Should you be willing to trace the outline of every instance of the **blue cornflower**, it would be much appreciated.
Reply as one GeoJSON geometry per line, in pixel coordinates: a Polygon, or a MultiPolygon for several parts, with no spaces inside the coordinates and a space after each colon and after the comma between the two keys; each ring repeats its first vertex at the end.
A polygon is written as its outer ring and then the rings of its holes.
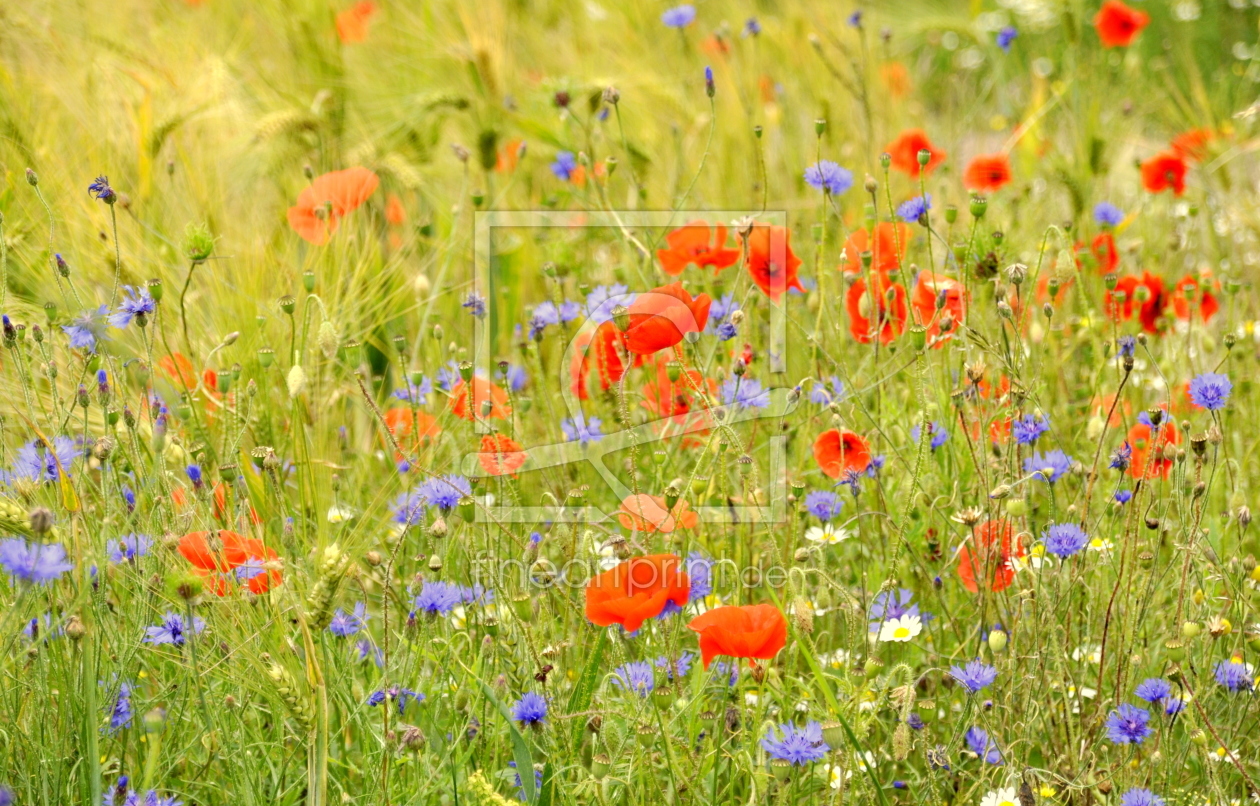
{"type": "Polygon", "coordinates": [[[844,399],[845,389],[843,384],[838,377],[833,375],[829,377],[826,381],[820,380],[815,381],[809,398],[812,403],[826,406],[844,399]]]}
{"type": "Polygon", "coordinates": [[[614,670],[615,677],[612,682],[622,688],[632,691],[641,697],[645,697],[654,690],[655,685],[652,665],[646,661],[634,661],[622,665],[614,670]]]}
{"type": "Polygon", "coordinates": [[[430,616],[446,615],[464,600],[460,586],[440,581],[425,581],[419,594],[413,600],[413,617],[418,613],[424,613],[430,616]]]}
{"type": "Polygon", "coordinates": [[[709,312],[709,318],[710,326],[716,320],[721,320],[725,319],[741,308],[733,293],[727,293],[712,301],[709,312]]]}
{"type": "Polygon", "coordinates": [[[1116,448],[1113,452],[1110,460],[1109,467],[1120,471],[1124,471],[1130,466],[1132,459],[1132,447],[1127,440],[1122,445],[1116,448]]]}
{"type": "Polygon", "coordinates": [[[161,644],[170,644],[176,646],[183,646],[186,642],[189,634],[195,635],[200,633],[205,629],[206,623],[199,617],[193,617],[191,631],[187,626],[182,615],[167,610],[160,624],[147,627],[143,642],[156,645],[161,644]]]}
{"type": "Polygon", "coordinates": [[[1164,701],[1165,709],[1165,714],[1169,716],[1174,716],[1182,711],[1185,707],[1185,701],[1180,698],[1174,697],[1169,697],[1164,701]]]}
{"type": "Polygon", "coordinates": [[[1231,658],[1217,663],[1214,668],[1214,676],[1218,684],[1233,692],[1248,691],[1254,687],[1254,682],[1252,678],[1252,670],[1249,664],[1244,663],[1240,660],[1231,658]]]}
{"type": "Polygon", "coordinates": [[[487,604],[494,602],[494,592],[486,589],[480,584],[475,584],[471,586],[458,586],[460,591],[460,600],[462,604],[472,604],[476,603],[487,604]]]}
{"type": "Polygon", "coordinates": [[[18,581],[31,584],[46,584],[56,580],[65,572],[73,569],[74,565],[68,561],[63,545],[56,543],[43,543],[33,542],[29,544],[22,538],[7,538],[0,541],[0,566],[10,575],[18,581]]]}
{"type": "Polygon", "coordinates": [[[433,390],[433,383],[431,379],[423,376],[418,384],[414,384],[408,379],[404,388],[396,389],[392,392],[392,397],[400,401],[422,405],[426,403],[433,390]]]}
{"type": "MultiPolygon", "coordinates": [[[[513,782],[517,789],[517,799],[523,801],[527,799],[522,780],[515,761],[508,761],[509,766],[513,771],[513,782]]],[[[540,791],[542,786],[543,774],[543,770],[535,768],[534,773],[534,787],[535,791],[540,791]]]]}
{"type": "Polygon", "coordinates": [[[699,601],[712,594],[712,585],[711,574],[713,561],[699,552],[689,552],[686,562],[686,568],[690,584],[690,593],[689,600],[694,601],[699,601]]]}
{"type": "Polygon", "coordinates": [[[1117,489],[1113,495],[1113,500],[1122,505],[1127,503],[1133,498],[1133,491],[1126,489],[1117,489]]]}
{"type": "Polygon", "coordinates": [[[560,425],[567,441],[571,442],[575,441],[579,442],[584,446],[592,442],[599,442],[604,436],[601,431],[602,423],[601,418],[592,416],[586,417],[582,412],[578,412],[573,418],[566,418],[561,421],[560,425]]]}
{"type": "Polygon", "coordinates": [[[1124,703],[1110,713],[1105,723],[1108,739],[1118,744],[1140,744],[1148,737],[1155,731],[1148,725],[1150,718],[1150,713],[1146,710],[1127,703],[1124,703]]]}
{"type": "Polygon", "coordinates": [[[109,732],[114,733],[131,725],[134,717],[131,701],[132,687],[124,681],[120,686],[118,694],[111,711],[109,732]]]}
{"type": "Polygon", "coordinates": [[[550,169],[555,176],[563,180],[569,180],[572,174],[578,167],[575,155],[569,151],[560,151],[557,152],[555,161],[550,164],[550,169]]]}
{"type": "Polygon", "coordinates": [[[846,19],[847,24],[851,27],[858,28],[861,26],[862,16],[861,10],[854,10],[846,19]]]}
{"type": "Polygon", "coordinates": [[[1018,37],[1018,30],[1012,26],[1005,26],[997,32],[996,39],[996,44],[1005,52],[1009,53],[1013,42],[1018,37]]]}
{"type": "Polygon", "coordinates": [[[199,466],[195,464],[191,464],[186,467],[186,474],[188,478],[193,485],[195,489],[201,489],[204,484],[204,479],[203,472],[199,466]]]}
{"type": "Polygon", "coordinates": [[[1135,354],[1136,340],[1132,335],[1121,336],[1117,340],[1117,344],[1120,356],[1132,356],[1135,354]]]}
{"type": "Polygon", "coordinates": [[[96,178],[88,187],[89,194],[99,200],[104,202],[109,205],[114,204],[117,199],[117,195],[110,185],[107,176],[101,175],[96,178]]]}
{"type": "Polygon", "coordinates": [[[538,340],[547,327],[561,323],[560,310],[552,302],[543,302],[534,307],[529,320],[529,339],[538,340]]]}
{"type": "Polygon", "coordinates": [[[965,734],[964,738],[969,750],[985,762],[992,765],[1003,765],[1002,755],[996,745],[985,730],[977,726],[972,726],[965,734]]]}
{"type": "Polygon", "coordinates": [[[605,286],[598,286],[588,293],[585,302],[586,314],[588,318],[597,324],[601,324],[612,319],[612,311],[619,305],[629,306],[633,301],[636,295],[628,293],[628,286],[619,283],[605,286]]]}
{"type": "Polygon", "coordinates": [[[910,728],[916,731],[922,730],[926,726],[921,716],[916,712],[911,712],[905,721],[910,728]]]}
{"type": "Polygon", "coordinates": [[[127,486],[123,486],[121,493],[129,512],[134,512],[136,505],[136,497],[134,491],[127,486]]]}
{"type": "Polygon", "coordinates": [[[1038,418],[1031,414],[1027,414],[1012,423],[1012,434],[1017,444],[1024,445],[1034,444],[1038,438],[1049,430],[1050,425],[1047,417],[1038,418]]]}
{"type": "Polygon", "coordinates": [[[732,374],[726,378],[719,391],[721,400],[724,405],[732,405],[738,408],[755,408],[759,409],[768,407],[770,403],[769,390],[763,390],[760,381],[747,377],[742,377],[732,374]]]}
{"type": "Polygon", "coordinates": [[[991,685],[996,680],[997,672],[995,668],[977,659],[967,663],[965,667],[951,666],[950,673],[970,694],[974,694],[991,685]]]}
{"type": "Polygon", "coordinates": [[[117,564],[127,561],[133,561],[139,557],[146,556],[153,540],[145,534],[130,533],[122,536],[116,540],[110,542],[107,547],[107,554],[111,562],[117,564]]]}
{"type": "Polygon", "coordinates": [[[852,172],[829,160],[823,160],[805,169],[804,176],[806,183],[812,187],[823,190],[829,195],[839,195],[844,193],[853,186],[853,177],[852,172]]]}
{"type": "Polygon", "coordinates": [[[1040,452],[1035,452],[1023,462],[1024,471],[1033,474],[1038,478],[1052,484],[1061,478],[1071,468],[1072,458],[1059,449],[1046,452],[1043,456],[1040,452]]]}
{"type": "Polygon", "coordinates": [[[469,481],[463,476],[449,474],[439,477],[430,478],[416,488],[415,492],[426,500],[428,504],[438,507],[444,513],[448,513],[457,505],[461,498],[471,496],[472,491],[469,481]]]}
{"type": "Polygon", "coordinates": [[[68,336],[69,346],[73,349],[82,349],[95,353],[98,340],[105,338],[106,317],[108,313],[108,305],[101,305],[97,310],[84,312],[68,324],[62,326],[62,330],[68,336]]]}
{"type": "Polygon", "coordinates": [[[404,526],[415,526],[423,521],[427,500],[425,496],[417,491],[401,494],[395,498],[391,506],[392,512],[392,522],[404,526]]]}
{"type": "Polygon", "coordinates": [[[1071,556],[1082,550],[1088,545],[1089,537],[1079,526],[1073,523],[1051,524],[1043,535],[1043,544],[1046,552],[1064,558],[1071,556]]]}
{"type": "Polygon", "coordinates": [[[147,317],[155,311],[156,304],[147,288],[136,289],[130,286],[124,286],[125,296],[118,304],[118,308],[109,318],[109,322],[113,327],[126,328],[134,318],[141,327],[145,325],[147,317]]]}
{"type": "Polygon", "coordinates": [[[0,806],[13,806],[16,802],[13,792],[6,786],[0,785],[0,806]]]}
{"type": "MultiPolygon", "coordinates": [[[[943,424],[938,421],[929,424],[930,443],[930,449],[934,451],[943,446],[949,437],[949,433],[943,424]]],[[[911,430],[910,434],[912,438],[916,443],[919,441],[921,433],[921,425],[915,425],[911,430]]]]}
{"type": "Polygon", "coordinates": [[[466,297],[461,307],[468,309],[473,316],[480,318],[485,316],[487,309],[486,298],[480,295],[475,291],[470,291],[466,297]]]}
{"type": "Polygon", "coordinates": [[[73,440],[61,435],[53,438],[53,445],[50,451],[42,440],[38,439],[24,445],[17,451],[11,471],[0,471],[0,482],[11,484],[16,481],[23,480],[33,482],[52,482],[58,480],[64,471],[68,476],[72,461],[80,456],[81,452],[73,440]]]}
{"type": "Polygon", "coordinates": [[[461,379],[457,362],[452,360],[446,365],[439,368],[435,374],[437,385],[440,390],[449,392],[461,379]]]}
{"type": "Polygon", "coordinates": [[[810,721],[803,727],[798,727],[792,723],[786,723],[779,726],[782,738],[777,738],[774,729],[762,739],[761,746],[773,758],[788,762],[795,766],[802,766],[823,759],[830,749],[823,738],[821,726],[817,721],[810,721]]]}
{"type": "Polygon", "coordinates": [[[395,703],[399,716],[403,715],[407,705],[410,701],[423,702],[426,698],[424,694],[395,684],[387,690],[378,690],[367,697],[366,704],[370,706],[375,706],[389,700],[395,703]]]}
{"type": "Polygon", "coordinates": [[[689,4],[683,4],[667,10],[661,16],[662,23],[668,27],[675,28],[681,28],[685,27],[693,22],[696,16],[696,10],[694,6],[689,4]]]}
{"type": "Polygon", "coordinates": [[[529,379],[528,374],[522,366],[515,364],[509,364],[507,368],[506,372],[496,369],[495,375],[496,379],[505,382],[511,391],[518,392],[522,390],[527,384],[529,379]]]}
{"type": "Polygon", "coordinates": [[[671,681],[677,678],[686,677],[696,656],[692,651],[684,650],[672,664],[669,658],[662,656],[658,657],[654,662],[655,667],[666,670],[667,678],[671,681]]]}
{"type": "Polygon", "coordinates": [[[912,222],[916,222],[925,217],[931,208],[931,194],[926,194],[923,196],[915,197],[899,205],[897,209],[897,214],[903,221],[912,222]]]}
{"type": "Polygon", "coordinates": [[[361,601],[355,603],[352,612],[348,613],[339,608],[335,612],[328,627],[329,632],[341,637],[346,637],[356,634],[364,628],[369,617],[366,614],[366,603],[361,601]]]}
{"type": "Polygon", "coordinates": [[[1164,799],[1156,795],[1149,789],[1135,787],[1130,789],[1123,793],[1120,800],[1120,806],[1164,806],[1165,802],[1164,799]]]}
{"type": "Polygon", "coordinates": [[[710,66],[706,66],[704,72],[706,93],[709,98],[713,98],[715,94],[715,84],[713,71],[710,66]]]}
{"type": "Polygon", "coordinates": [[[899,589],[895,591],[890,590],[877,594],[872,600],[868,615],[870,622],[870,632],[877,632],[884,621],[899,618],[905,615],[920,615],[918,604],[912,604],[913,592],[907,589],[899,589]]]}
{"type": "Polygon", "coordinates": [[[760,23],[756,18],[750,17],[746,22],[743,31],[743,36],[756,36],[760,34],[762,30],[760,23]]]}
{"type": "Polygon", "coordinates": [[[804,502],[805,509],[821,521],[826,522],[839,515],[843,507],[843,499],[835,493],[830,491],[812,491],[806,495],[804,502]]]}
{"type": "Polygon", "coordinates": [[[528,692],[513,704],[513,718],[523,725],[534,726],[540,726],[545,721],[548,709],[546,700],[540,695],[534,692],[528,692]]]}
{"type": "Polygon", "coordinates": [[[728,341],[738,335],[738,330],[736,325],[728,321],[724,321],[717,325],[715,332],[721,341],[728,341]]]}
{"type": "Polygon", "coordinates": [[[1204,373],[1192,378],[1189,387],[1189,396],[1195,405],[1211,411],[1215,411],[1225,407],[1232,390],[1232,383],[1227,375],[1218,373],[1204,373]]]}
{"type": "Polygon", "coordinates": [[[1100,202],[1094,207],[1093,214],[1095,221],[1099,224],[1113,227],[1119,225],[1123,220],[1125,216],[1124,212],[1116,206],[1108,202],[1100,202]]]}
{"type": "Polygon", "coordinates": [[[1148,678],[1137,686],[1134,693],[1136,697],[1150,703],[1155,703],[1168,697],[1171,693],[1172,688],[1170,683],[1162,678],[1148,678]]]}

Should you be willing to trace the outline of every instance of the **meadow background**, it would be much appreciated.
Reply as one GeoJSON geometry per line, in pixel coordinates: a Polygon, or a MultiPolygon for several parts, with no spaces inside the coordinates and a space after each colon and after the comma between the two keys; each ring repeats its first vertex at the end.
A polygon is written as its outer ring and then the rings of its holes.
{"type": "Polygon", "coordinates": [[[1134,1],[1145,22],[1110,45],[1095,0],[636,3],[161,0],[37,0],[0,5],[0,313],[5,314],[0,373],[0,804],[654,803],[1231,804],[1260,800],[1255,659],[1260,649],[1260,576],[1251,521],[1257,406],[1257,119],[1260,7],[1246,0],[1134,1]],[[604,353],[583,371],[589,393],[574,418],[570,348],[585,320],[626,328],[609,288],[641,296],[675,281],[715,304],[644,364],[609,382],[604,353]],[[642,625],[591,617],[587,575],[660,554],[682,559],[642,625]],[[622,443],[605,461],[640,498],[621,500],[585,462],[531,470],[530,447],[569,442],[589,449],[635,425],[688,422],[721,406],[750,420],[622,443]],[[495,234],[490,289],[475,283],[474,216],[489,209],[602,217],[680,210],[670,226],[510,228],[495,234]],[[783,294],[784,354],[768,355],[772,302],[752,221],[784,215],[800,286],[783,294]],[[751,220],[720,220],[724,267],[666,269],[673,230],[709,210],[742,211],[751,220]],[[696,636],[724,606],[762,606],[770,627],[696,636]],[[917,147],[892,145],[917,128],[937,153],[919,176],[917,147]],[[979,186],[968,165],[998,154],[1003,168],[979,186]],[[327,191],[327,174],[357,168],[358,189],[327,191]],[[474,380],[475,339],[487,337],[490,377],[474,380]],[[783,516],[746,515],[782,491],[783,516]],[[542,508],[525,522],[499,511],[503,504],[542,508]],[[926,193],[925,215],[902,205],[926,193]]]}

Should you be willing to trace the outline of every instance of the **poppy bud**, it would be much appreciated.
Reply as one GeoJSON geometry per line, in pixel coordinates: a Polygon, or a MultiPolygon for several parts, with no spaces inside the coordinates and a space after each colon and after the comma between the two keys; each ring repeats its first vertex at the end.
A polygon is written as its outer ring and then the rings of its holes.
{"type": "Polygon", "coordinates": [[[865,179],[864,186],[865,191],[869,194],[873,194],[877,192],[878,186],[876,181],[873,176],[867,175],[865,179]]]}
{"type": "Polygon", "coordinates": [[[987,210],[987,198],[977,195],[971,198],[969,209],[970,213],[975,219],[979,219],[983,218],[987,210]]]}
{"type": "Polygon", "coordinates": [[[670,485],[665,491],[664,497],[667,509],[672,511],[680,497],[680,491],[676,486],[670,485]]]}
{"type": "Polygon", "coordinates": [[[614,86],[608,86],[603,90],[602,99],[608,105],[616,106],[619,102],[621,96],[619,91],[614,86]]]}
{"type": "Polygon", "coordinates": [[[956,206],[951,204],[946,206],[944,213],[945,220],[949,224],[953,224],[957,219],[958,211],[956,206]]]}
{"type": "Polygon", "coordinates": [[[612,310],[612,314],[613,320],[617,328],[623,333],[628,329],[630,324],[629,319],[629,309],[623,305],[617,305],[612,310]]]}
{"type": "Polygon", "coordinates": [[[911,341],[912,345],[916,350],[920,350],[924,349],[926,342],[926,329],[923,325],[915,324],[910,327],[911,341]]]}
{"type": "Polygon", "coordinates": [[[265,347],[258,350],[257,356],[260,364],[263,368],[269,368],[272,364],[274,360],[274,349],[267,347],[265,347]]]}
{"type": "Polygon", "coordinates": [[[992,652],[1001,652],[1006,648],[1009,637],[1005,631],[994,629],[988,635],[988,644],[992,652]]]}
{"type": "Polygon", "coordinates": [[[1028,514],[1028,507],[1027,500],[1022,498],[1014,498],[1007,501],[1004,506],[1006,512],[1013,517],[1022,517],[1028,514]]]}
{"type": "Polygon", "coordinates": [[[608,776],[611,766],[610,758],[606,755],[601,753],[595,755],[592,760],[590,771],[594,780],[601,781],[608,776]]]}
{"type": "Polygon", "coordinates": [[[1196,622],[1190,621],[1183,622],[1181,629],[1181,633],[1184,639],[1190,640],[1201,634],[1202,629],[1201,625],[1196,622]]]}
{"type": "Polygon", "coordinates": [[[1179,662],[1185,659],[1186,654],[1184,646],[1180,641],[1174,640],[1167,640],[1164,645],[1166,653],[1173,662],[1179,662]]]}
{"type": "Polygon", "coordinates": [[[429,527],[428,531],[430,535],[436,538],[444,538],[449,532],[448,526],[444,518],[439,515],[429,527]]]}

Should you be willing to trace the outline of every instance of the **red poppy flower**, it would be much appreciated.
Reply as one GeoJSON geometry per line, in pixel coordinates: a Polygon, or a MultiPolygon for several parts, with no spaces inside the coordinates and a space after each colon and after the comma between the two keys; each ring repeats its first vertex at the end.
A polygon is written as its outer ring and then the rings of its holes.
{"type": "Polygon", "coordinates": [[[385,217],[388,224],[396,227],[405,224],[407,217],[406,209],[400,198],[395,194],[390,194],[387,199],[385,210],[385,217]]]}
{"type": "Polygon", "coordinates": [[[873,244],[867,230],[863,228],[855,230],[846,240],[843,256],[842,270],[851,274],[861,274],[865,271],[861,261],[861,253],[869,250],[872,254],[871,270],[886,273],[900,268],[912,235],[910,227],[903,223],[882,222],[876,225],[873,244]]]}
{"type": "MultiPolygon", "coordinates": [[[[418,409],[414,411],[408,407],[394,407],[384,412],[384,421],[387,428],[401,448],[408,453],[417,453],[423,441],[435,439],[441,432],[441,428],[436,419],[427,413],[418,409]]],[[[399,462],[405,457],[399,453],[395,458],[399,462]]]]}
{"type": "Polygon", "coordinates": [[[645,620],[659,616],[669,603],[679,607],[687,603],[690,592],[689,579],[678,556],[671,554],[636,556],[593,578],[585,589],[585,617],[594,624],[603,627],[618,623],[628,632],[636,632],[645,620]]]}
{"type": "Polygon", "coordinates": [[[368,32],[368,26],[371,19],[377,12],[377,5],[371,0],[362,0],[337,14],[336,19],[336,27],[338,35],[342,43],[349,44],[361,43],[366,40],[368,32]]]}
{"type": "Polygon", "coordinates": [[[871,274],[874,293],[868,293],[866,279],[859,276],[849,287],[846,293],[846,308],[850,322],[850,333],[858,343],[869,343],[876,333],[882,344],[889,344],[905,331],[908,318],[907,294],[903,285],[889,281],[887,274],[875,272],[871,274]]]}
{"type": "Polygon", "coordinates": [[[793,252],[790,245],[790,232],[786,227],[755,224],[747,239],[747,267],[752,280],[775,302],[789,289],[805,290],[799,281],[797,274],[801,261],[793,252]]]}
{"type": "Polygon", "coordinates": [[[1149,15],[1144,12],[1131,8],[1118,0],[1106,0],[1094,18],[1094,24],[1103,46],[1108,48],[1129,46],[1150,20],[1149,15]]]}
{"type": "Polygon", "coordinates": [[[1012,584],[1015,574],[1014,560],[1026,556],[1026,550],[1019,538],[1013,537],[1013,527],[1008,520],[991,520],[974,527],[972,543],[961,546],[958,552],[958,575],[965,588],[973,593],[978,592],[977,578],[991,579],[989,587],[994,592],[1005,590],[1012,584]]]}
{"type": "Polygon", "coordinates": [[[326,243],[339,224],[340,219],[360,206],[374,193],[379,183],[378,175],[365,168],[357,167],[318,176],[299,194],[296,205],[288,210],[288,222],[298,235],[309,242],[318,245],[326,243]]]}
{"type": "Polygon", "coordinates": [[[178,550],[199,574],[207,578],[213,593],[224,596],[227,590],[223,576],[234,572],[242,566],[264,565],[263,569],[249,578],[247,584],[250,590],[257,594],[266,593],[274,584],[280,584],[282,577],[280,571],[266,566],[275,566],[279,555],[260,540],[247,538],[237,533],[225,529],[212,533],[204,531],[188,533],[181,538],[178,545],[178,550]]]}
{"type": "Polygon", "coordinates": [[[947,153],[934,147],[922,129],[909,129],[904,131],[891,143],[885,148],[891,159],[891,166],[895,169],[917,178],[921,171],[929,174],[946,159],[947,153]],[[918,155],[921,150],[930,151],[930,157],[925,167],[919,165],[918,155]]]}
{"type": "Polygon", "coordinates": [[[687,333],[703,331],[707,323],[711,301],[710,297],[703,293],[693,298],[678,282],[638,295],[629,307],[629,322],[624,334],[625,347],[631,354],[648,355],[678,345],[687,333]]]}
{"type": "Polygon", "coordinates": [[[1186,161],[1201,162],[1207,155],[1207,145],[1214,135],[1210,130],[1201,128],[1190,130],[1178,135],[1171,140],[1170,145],[1172,152],[1186,161]]]}
{"type": "Polygon", "coordinates": [[[1209,285],[1196,276],[1188,275],[1178,282],[1170,295],[1175,315],[1182,320],[1190,320],[1194,313],[1198,313],[1203,322],[1209,321],[1218,311],[1220,306],[1209,285]]]}
{"type": "Polygon", "coordinates": [[[1091,402],[1091,410],[1094,416],[1101,418],[1107,416],[1111,412],[1108,426],[1114,428],[1120,426],[1131,413],[1131,405],[1128,400],[1121,400],[1119,404],[1115,404],[1116,398],[1116,393],[1110,393],[1102,396],[1095,396],[1091,402]]]}
{"type": "Polygon", "coordinates": [[[938,348],[953,336],[965,316],[967,302],[965,289],[959,281],[940,274],[925,270],[918,273],[911,298],[911,303],[919,323],[927,327],[926,335],[928,343],[938,348]]]}
{"type": "Polygon", "coordinates": [[[736,263],[740,256],[740,250],[726,248],[727,230],[723,224],[717,224],[711,229],[708,222],[697,220],[676,229],[666,236],[667,249],[658,250],[657,255],[664,271],[671,276],[679,275],[690,263],[702,268],[711,266],[716,270],[722,270],[736,263]]]}
{"type": "Polygon", "coordinates": [[[675,504],[672,510],[668,508],[664,497],[641,494],[627,496],[621,503],[618,518],[624,528],[645,533],[670,533],[679,528],[694,528],[699,522],[698,512],[690,511],[688,502],[680,499],[675,504]]]}
{"type": "Polygon", "coordinates": [[[504,434],[497,433],[492,435],[484,435],[481,440],[481,450],[478,454],[478,461],[487,474],[493,476],[515,474],[526,461],[528,457],[522,446],[504,434]]]}
{"type": "MultiPolygon", "coordinates": [[[[1119,256],[1112,233],[1107,231],[1101,233],[1094,238],[1090,245],[1089,252],[1097,266],[1098,272],[1103,275],[1115,271],[1119,263],[1119,256]]],[[[1077,243],[1074,248],[1078,256],[1077,262],[1078,268],[1082,262],[1079,256],[1084,251],[1085,247],[1083,243],[1077,243]]]]}
{"type": "Polygon", "coordinates": [[[1143,185],[1148,192],[1157,193],[1171,189],[1175,196],[1181,196],[1185,189],[1185,177],[1187,170],[1187,165],[1181,156],[1170,152],[1164,152],[1141,164],[1141,170],[1143,185]]]}
{"type": "Polygon", "coordinates": [[[1114,291],[1107,291],[1105,298],[1105,305],[1111,317],[1118,320],[1130,320],[1136,312],[1144,330],[1149,333],[1159,333],[1159,320],[1166,303],[1163,280],[1145,271],[1140,277],[1131,275],[1120,278],[1114,291]],[[1125,294],[1123,303],[1117,303],[1114,296],[1119,293],[1125,294]]]}
{"type": "Polygon", "coordinates": [[[159,358],[158,365],[164,375],[171,380],[181,385],[180,391],[196,389],[197,383],[196,372],[190,360],[181,353],[175,352],[159,358]]]}
{"type": "Polygon", "coordinates": [[[834,479],[840,479],[846,471],[858,473],[864,472],[870,464],[871,456],[868,443],[862,436],[847,430],[831,429],[819,435],[813,446],[814,457],[819,466],[825,474],[834,479]]]}
{"type": "Polygon", "coordinates": [[[511,138],[500,148],[496,156],[495,171],[501,173],[510,173],[516,170],[520,159],[525,154],[525,142],[519,138],[511,138]]]}
{"type": "Polygon", "coordinates": [[[587,378],[593,363],[598,372],[601,389],[605,391],[620,380],[629,367],[642,365],[646,355],[628,353],[625,336],[612,321],[603,322],[595,331],[585,331],[576,338],[570,360],[570,375],[573,392],[582,400],[590,400],[587,378]]]}
{"type": "Polygon", "coordinates": [[[719,655],[749,659],[751,666],[754,659],[770,660],[785,647],[788,633],[787,619],[779,609],[769,604],[729,606],[718,607],[696,617],[688,624],[688,628],[698,633],[703,665],[707,670],[713,658],[719,655]]]}
{"type": "MultiPolygon", "coordinates": [[[[214,510],[214,517],[221,522],[226,522],[227,514],[227,486],[224,482],[220,482],[215,485],[213,492],[214,510]]],[[[249,512],[250,521],[255,525],[263,523],[261,517],[254,508],[250,505],[249,512]]]]}
{"type": "Polygon", "coordinates": [[[705,378],[700,371],[693,369],[684,371],[676,366],[677,380],[671,380],[671,360],[663,354],[656,360],[656,380],[645,383],[641,390],[643,395],[642,406],[658,418],[682,418],[690,414],[702,414],[708,412],[703,406],[701,392],[716,395],[717,385],[713,380],[705,378]]]}
{"type": "Polygon", "coordinates": [[[910,93],[911,83],[908,69],[902,62],[894,61],[882,65],[880,69],[880,76],[891,96],[895,99],[903,98],[910,93]]]}
{"type": "Polygon", "coordinates": [[[970,189],[988,193],[996,191],[1011,181],[1012,177],[1010,163],[1008,157],[1005,153],[976,156],[968,166],[964,175],[964,186],[970,189]]]}
{"type": "Polygon", "coordinates": [[[460,418],[472,421],[479,416],[500,419],[508,419],[512,412],[507,393],[497,385],[483,378],[474,376],[471,385],[472,406],[470,406],[469,384],[462,379],[453,387],[449,401],[449,410],[460,418]],[[482,413],[486,401],[490,401],[491,405],[488,415],[482,413]]]}
{"type": "Polygon", "coordinates": [[[1173,419],[1165,412],[1159,429],[1152,429],[1149,425],[1139,422],[1132,426],[1128,432],[1126,440],[1132,449],[1131,461],[1128,470],[1129,475],[1138,479],[1166,478],[1174,463],[1174,459],[1165,458],[1163,452],[1166,445],[1180,445],[1181,436],[1173,419]]]}

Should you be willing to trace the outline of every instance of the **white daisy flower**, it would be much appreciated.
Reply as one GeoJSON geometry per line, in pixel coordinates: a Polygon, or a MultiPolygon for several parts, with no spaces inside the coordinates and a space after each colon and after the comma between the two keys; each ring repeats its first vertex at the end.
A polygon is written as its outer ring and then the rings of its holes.
{"type": "Polygon", "coordinates": [[[922,622],[919,615],[907,614],[900,617],[883,622],[879,634],[879,642],[910,642],[922,632],[922,622]]]}
{"type": "Polygon", "coordinates": [[[1018,796],[1015,788],[1005,787],[988,792],[981,800],[981,806],[1017,806],[1018,802],[1018,796]]]}
{"type": "Polygon", "coordinates": [[[813,526],[806,530],[805,537],[809,541],[823,545],[834,545],[849,539],[853,535],[848,531],[829,522],[818,526],[813,526]]]}

